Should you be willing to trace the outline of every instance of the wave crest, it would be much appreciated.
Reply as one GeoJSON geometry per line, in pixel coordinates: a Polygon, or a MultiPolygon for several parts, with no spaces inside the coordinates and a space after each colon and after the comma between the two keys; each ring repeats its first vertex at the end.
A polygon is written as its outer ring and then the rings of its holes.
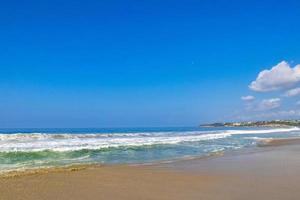
{"type": "Polygon", "coordinates": [[[0,152],[8,152],[21,151],[26,152],[51,150],[52,151],[76,151],[84,149],[91,149],[89,150],[97,149],[125,147],[141,146],[175,144],[186,142],[195,142],[200,141],[222,139],[233,135],[254,134],[263,134],[281,132],[291,132],[300,130],[299,128],[295,127],[293,128],[283,128],[259,130],[240,130],[206,131],[196,131],[174,132],[150,132],[128,133],[109,133],[105,134],[101,133],[85,134],[71,134],[63,133],[59,134],[39,133],[29,133],[23,134],[19,133],[9,134],[0,134],[0,152]]]}

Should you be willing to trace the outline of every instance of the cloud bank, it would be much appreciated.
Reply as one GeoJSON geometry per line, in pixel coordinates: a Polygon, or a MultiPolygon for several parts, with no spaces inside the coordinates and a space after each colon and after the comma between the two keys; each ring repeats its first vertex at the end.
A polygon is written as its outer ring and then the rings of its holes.
{"type": "Polygon", "coordinates": [[[249,86],[250,89],[257,92],[264,92],[273,91],[289,87],[300,81],[300,65],[297,65],[293,68],[285,61],[280,62],[280,63],[273,67],[269,70],[264,70],[259,73],[255,81],[252,81],[250,85],[249,86]]]}
{"type": "Polygon", "coordinates": [[[295,118],[295,119],[300,117],[300,102],[299,98],[287,100],[287,98],[275,98],[274,95],[279,95],[282,97],[291,97],[300,96],[300,64],[292,66],[286,61],[282,61],[269,69],[264,70],[259,73],[254,81],[251,82],[249,86],[248,86],[250,90],[257,92],[265,93],[260,95],[256,93],[256,97],[249,95],[241,96],[241,98],[244,102],[244,110],[235,117],[241,120],[247,120],[253,119],[257,120],[268,119],[288,119],[295,118]],[[271,94],[274,98],[268,98],[271,94]],[[293,102],[293,107],[295,108],[291,107],[293,102]],[[269,94],[268,92],[273,92],[269,94]],[[286,103],[282,101],[287,101],[286,103]]]}

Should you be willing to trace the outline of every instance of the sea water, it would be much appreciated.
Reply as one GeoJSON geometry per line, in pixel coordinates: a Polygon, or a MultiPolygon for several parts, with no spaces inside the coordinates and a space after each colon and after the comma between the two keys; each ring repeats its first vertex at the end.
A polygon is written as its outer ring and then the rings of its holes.
{"type": "Polygon", "coordinates": [[[133,128],[101,129],[93,128],[83,129],[0,129],[0,172],[14,170],[44,167],[63,166],[75,164],[103,163],[108,164],[141,163],[155,162],[180,159],[188,157],[196,157],[207,156],[216,153],[254,147],[263,139],[300,137],[300,129],[295,127],[287,128],[212,128],[186,127],[178,128],[133,128]]]}

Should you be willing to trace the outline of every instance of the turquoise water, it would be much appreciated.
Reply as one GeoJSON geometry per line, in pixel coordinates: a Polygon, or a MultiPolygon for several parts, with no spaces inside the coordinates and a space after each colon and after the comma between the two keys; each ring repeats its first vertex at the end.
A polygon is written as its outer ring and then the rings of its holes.
{"type": "Polygon", "coordinates": [[[62,166],[71,164],[90,163],[106,163],[110,164],[129,163],[143,163],[177,159],[193,156],[205,156],[213,153],[253,147],[260,141],[267,138],[279,138],[300,137],[300,129],[296,128],[276,128],[272,129],[252,128],[207,128],[185,127],[183,128],[149,128],[89,129],[0,129],[0,171],[15,170],[40,167],[62,166]]]}

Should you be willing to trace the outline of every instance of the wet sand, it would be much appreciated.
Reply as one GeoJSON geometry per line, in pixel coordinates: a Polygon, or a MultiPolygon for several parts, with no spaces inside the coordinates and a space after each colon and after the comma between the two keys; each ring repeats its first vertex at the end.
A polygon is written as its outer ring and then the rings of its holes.
{"type": "Polygon", "coordinates": [[[80,168],[71,168],[67,170],[53,170],[34,173],[29,173],[17,176],[4,177],[0,178],[0,200],[70,200],[123,199],[133,200],[150,199],[174,199],[233,200],[251,200],[255,199],[274,200],[300,200],[300,139],[298,142],[286,143],[282,143],[274,141],[275,146],[270,144],[266,147],[260,147],[254,150],[235,153],[228,155],[174,162],[173,163],[157,164],[149,166],[92,166],[80,168]]]}
{"type": "Polygon", "coordinates": [[[275,139],[267,140],[269,139],[263,140],[261,144],[258,145],[262,147],[267,146],[274,146],[291,145],[296,145],[300,144],[300,138],[288,138],[284,139],[275,139]]]}

